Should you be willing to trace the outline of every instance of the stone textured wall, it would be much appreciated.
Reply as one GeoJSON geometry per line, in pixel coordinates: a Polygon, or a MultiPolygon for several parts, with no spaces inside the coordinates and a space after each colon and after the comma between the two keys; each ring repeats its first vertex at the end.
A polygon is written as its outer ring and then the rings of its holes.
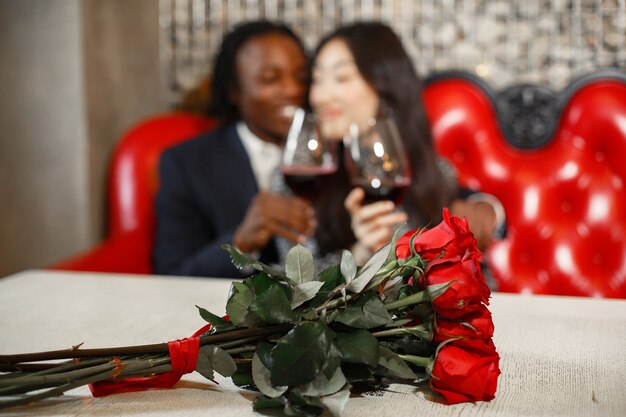
{"type": "Polygon", "coordinates": [[[191,88],[206,74],[224,32],[235,23],[247,19],[265,18],[285,21],[301,35],[308,46],[312,47],[321,36],[340,24],[357,20],[381,20],[387,22],[400,34],[420,73],[424,75],[438,70],[465,69],[484,77],[496,88],[523,82],[539,83],[559,90],[574,77],[600,67],[626,67],[626,0],[342,0],[160,0],[161,56],[170,103],[176,102],[183,90],[191,88]]]}

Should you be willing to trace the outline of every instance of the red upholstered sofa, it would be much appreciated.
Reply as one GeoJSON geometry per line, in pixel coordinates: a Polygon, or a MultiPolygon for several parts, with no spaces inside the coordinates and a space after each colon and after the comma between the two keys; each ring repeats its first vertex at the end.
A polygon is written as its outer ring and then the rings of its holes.
{"type": "Polygon", "coordinates": [[[626,298],[626,73],[613,70],[604,70],[575,80],[563,92],[556,94],[547,89],[530,85],[516,86],[495,94],[485,83],[470,75],[458,73],[437,75],[428,80],[425,92],[426,107],[432,124],[437,150],[455,166],[461,182],[469,188],[493,194],[502,202],[506,213],[508,230],[505,238],[489,247],[487,255],[491,271],[500,291],[626,298]]]}
{"type": "Polygon", "coordinates": [[[51,266],[50,269],[148,274],[152,271],[150,257],[155,228],[154,199],[158,186],[158,161],[164,149],[212,128],[216,124],[211,120],[197,115],[185,113],[171,113],[157,116],[141,121],[122,136],[113,156],[108,187],[108,238],[93,249],[51,266]]]}
{"type": "MultiPolygon", "coordinates": [[[[507,233],[505,238],[494,243],[487,251],[488,263],[500,291],[626,298],[626,82],[626,74],[618,71],[601,71],[574,81],[563,91],[557,94],[545,88],[528,85],[516,86],[497,93],[478,78],[464,73],[439,74],[429,79],[425,89],[426,108],[432,124],[437,151],[453,164],[463,185],[472,189],[493,194],[502,202],[507,216],[507,233]]],[[[116,272],[149,273],[154,224],[153,199],[157,187],[156,168],[158,157],[164,148],[212,127],[212,122],[199,116],[172,113],[139,123],[122,138],[113,160],[109,191],[109,237],[94,250],[52,266],[57,269],[116,272]]]]}

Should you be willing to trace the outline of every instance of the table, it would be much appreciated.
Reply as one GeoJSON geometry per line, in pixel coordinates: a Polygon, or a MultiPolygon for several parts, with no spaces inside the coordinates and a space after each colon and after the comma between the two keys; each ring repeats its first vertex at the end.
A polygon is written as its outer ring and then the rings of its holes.
{"type": "MultiPolygon", "coordinates": [[[[626,300],[593,299],[521,295],[495,293],[490,307],[496,328],[494,341],[501,356],[502,373],[496,398],[491,402],[448,406],[426,400],[430,392],[395,384],[384,395],[350,398],[344,416],[555,416],[572,417],[609,416],[622,417],[626,415],[626,300]]],[[[218,314],[223,314],[230,281],[225,279],[205,279],[31,270],[0,279],[0,353],[7,354],[66,348],[84,342],[83,347],[88,348],[154,343],[186,337],[204,324],[194,305],[202,306],[218,314]]],[[[220,378],[217,385],[194,373],[185,376],[174,389],[128,393],[99,398],[91,397],[86,386],[70,391],[65,396],[29,406],[0,411],[0,416],[11,415],[47,416],[51,415],[74,416],[136,415],[147,416],[251,416],[253,393],[239,389],[227,379],[220,378]]]]}

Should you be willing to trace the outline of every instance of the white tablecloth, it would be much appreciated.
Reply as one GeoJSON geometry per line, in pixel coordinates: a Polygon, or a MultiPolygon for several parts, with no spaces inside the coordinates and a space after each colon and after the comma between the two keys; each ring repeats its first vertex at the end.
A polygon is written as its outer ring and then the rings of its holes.
{"type": "MultiPolygon", "coordinates": [[[[626,417],[626,300],[611,300],[494,294],[491,307],[496,328],[494,341],[501,356],[501,374],[496,398],[492,402],[447,406],[429,400],[429,391],[395,384],[384,395],[350,398],[344,416],[553,416],[572,417],[607,416],[626,417]]],[[[230,281],[222,279],[200,279],[43,271],[27,271],[0,279],[0,354],[8,354],[67,348],[82,342],[84,348],[109,347],[163,342],[188,336],[204,324],[194,305],[202,306],[217,314],[223,314],[230,281]]],[[[58,416],[112,416],[116,415],[167,416],[238,416],[253,415],[251,404],[254,393],[238,389],[227,379],[220,379],[218,386],[195,373],[184,376],[174,389],[121,394],[93,399],[86,387],[75,389],[64,396],[29,406],[0,411],[0,415],[58,416]]]]}

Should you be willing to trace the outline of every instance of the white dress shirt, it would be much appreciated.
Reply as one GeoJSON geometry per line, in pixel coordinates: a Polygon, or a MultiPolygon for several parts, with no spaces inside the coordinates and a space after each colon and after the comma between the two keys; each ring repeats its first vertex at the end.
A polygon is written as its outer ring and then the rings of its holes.
{"type": "Polygon", "coordinates": [[[279,166],[282,154],[282,150],[278,145],[265,141],[261,139],[251,132],[247,125],[243,121],[239,121],[236,126],[237,132],[249,157],[252,169],[256,179],[259,190],[265,191],[269,189],[271,178],[273,173],[279,166]]]}

